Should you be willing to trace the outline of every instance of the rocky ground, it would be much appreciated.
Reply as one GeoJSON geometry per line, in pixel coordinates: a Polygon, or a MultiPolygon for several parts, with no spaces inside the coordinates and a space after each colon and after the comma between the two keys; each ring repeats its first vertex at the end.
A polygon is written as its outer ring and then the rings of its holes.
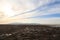
{"type": "Polygon", "coordinates": [[[43,25],[0,25],[0,40],[60,40],[60,27],[54,27],[43,25]]]}

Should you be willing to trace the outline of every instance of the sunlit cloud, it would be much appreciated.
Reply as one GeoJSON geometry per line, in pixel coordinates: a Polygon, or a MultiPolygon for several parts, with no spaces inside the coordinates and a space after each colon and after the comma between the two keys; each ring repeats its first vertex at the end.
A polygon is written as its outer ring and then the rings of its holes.
{"type": "MultiPolygon", "coordinates": [[[[0,0],[1,1],[0,4],[0,11],[4,13],[5,16],[6,17],[0,20],[1,21],[0,24],[3,23],[1,24],[6,23],[14,23],[12,22],[16,23],[14,22],[23,23],[32,23],[45,24],[60,24],[59,21],[60,23],[60,0],[0,0]]],[[[0,14],[1,14],[1,13],[0,12],[0,14]]]]}

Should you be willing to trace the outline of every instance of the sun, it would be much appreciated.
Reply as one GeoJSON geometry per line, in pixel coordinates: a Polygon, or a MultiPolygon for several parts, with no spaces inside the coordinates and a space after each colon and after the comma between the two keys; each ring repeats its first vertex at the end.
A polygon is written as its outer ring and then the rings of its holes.
{"type": "Polygon", "coordinates": [[[8,3],[3,4],[3,7],[2,7],[4,14],[8,17],[15,15],[15,13],[12,9],[12,5],[8,3]]]}

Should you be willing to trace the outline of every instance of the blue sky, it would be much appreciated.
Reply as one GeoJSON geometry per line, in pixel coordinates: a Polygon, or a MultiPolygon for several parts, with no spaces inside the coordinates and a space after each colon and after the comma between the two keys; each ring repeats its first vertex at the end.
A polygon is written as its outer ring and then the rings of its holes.
{"type": "MultiPolygon", "coordinates": [[[[28,7],[26,12],[25,12],[21,14],[25,14],[27,13],[34,14],[31,12],[36,12],[34,16],[33,14],[33,17],[37,17],[37,18],[41,17],[46,18],[55,17],[60,17],[60,0],[29,0],[26,2],[29,3],[27,2],[34,4],[35,7],[34,9],[34,7],[29,9],[29,7],[28,7]],[[43,3],[40,4],[40,1],[44,2],[43,3]],[[35,6],[37,4],[39,6],[35,6]],[[43,1],[47,1],[45,2],[43,1]],[[45,14],[45,15],[44,16],[44,14],[45,14]],[[41,15],[42,15],[43,16],[41,16],[41,15]]],[[[18,13],[17,17],[19,15],[18,13]]],[[[23,0],[23,1],[24,1],[25,0],[23,0]]],[[[25,5],[25,4],[24,3],[24,5],[25,5]]],[[[30,6],[31,6],[31,5],[30,4],[30,6]]]]}
{"type": "Polygon", "coordinates": [[[30,18],[56,18],[54,17],[59,18],[60,18],[60,14],[58,13],[54,14],[47,15],[39,16],[35,16],[30,18]]]}
{"type": "MultiPolygon", "coordinates": [[[[0,4],[2,5],[0,5],[1,7],[0,9],[3,9],[4,13],[5,11],[7,16],[8,14],[8,17],[15,17],[19,16],[19,18],[23,18],[24,21],[19,21],[22,23],[34,23],[47,24],[56,24],[54,23],[59,24],[60,24],[60,0],[1,0],[0,4]],[[12,8],[13,6],[13,10],[12,8]],[[2,7],[2,6],[3,6],[4,7],[2,7]],[[11,6],[11,7],[10,8],[10,6],[11,6]],[[25,20],[26,19],[28,20],[25,20]],[[52,22],[51,23],[51,21],[52,21],[52,22]]],[[[0,11],[1,11],[2,10],[0,10],[0,11]]],[[[15,23],[15,22],[14,21],[14,23],[15,23]]]]}
{"type": "MultiPolygon", "coordinates": [[[[34,11],[37,11],[37,13],[36,14],[39,14],[40,13],[40,15],[34,16],[33,18],[53,18],[54,17],[55,18],[55,17],[58,17],[58,18],[60,17],[60,0],[54,0],[54,1],[52,0],[50,2],[44,5],[41,6],[34,10],[34,11]],[[41,14],[44,14],[41,16],[41,14]],[[52,1],[53,1],[53,2],[52,1]],[[42,13],[41,13],[42,12],[42,13]],[[45,15],[44,15],[45,14],[45,15]]],[[[31,18],[32,18],[32,17],[31,18]]]]}
{"type": "Polygon", "coordinates": [[[49,24],[56,24],[54,23],[59,24],[60,24],[60,23],[57,22],[60,22],[60,0],[24,0],[26,1],[22,0],[17,0],[21,2],[21,4],[26,6],[27,7],[24,12],[21,13],[14,16],[23,15],[24,15],[24,18],[28,18],[28,19],[32,21],[32,22],[29,22],[32,23],[33,22],[36,23],[49,24]],[[28,15],[25,17],[25,14],[29,14],[30,15],[32,14],[32,16],[29,16],[28,15]],[[34,20],[35,21],[33,21],[33,20],[34,20]],[[51,21],[52,21],[52,22],[51,23],[51,21]]]}

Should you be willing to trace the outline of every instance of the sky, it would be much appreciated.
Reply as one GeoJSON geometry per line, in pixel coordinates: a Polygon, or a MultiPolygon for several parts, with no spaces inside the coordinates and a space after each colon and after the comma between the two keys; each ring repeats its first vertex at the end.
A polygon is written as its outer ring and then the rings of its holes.
{"type": "MultiPolygon", "coordinates": [[[[37,23],[37,24],[60,24],[60,0],[0,0],[2,2],[0,4],[1,7],[0,7],[1,10],[0,11],[4,11],[5,16],[7,16],[7,18],[15,18],[18,17],[18,20],[15,21],[13,21],[9,23],[14,23],[17,22],[17,23],[37,23]],[[22,20],[21,19],[22,19],[22,20]],[[18,21],[19,20],[19,21],[18,21]]],[[[7,23],[8,23],[8,22],[7,23]]]]}

